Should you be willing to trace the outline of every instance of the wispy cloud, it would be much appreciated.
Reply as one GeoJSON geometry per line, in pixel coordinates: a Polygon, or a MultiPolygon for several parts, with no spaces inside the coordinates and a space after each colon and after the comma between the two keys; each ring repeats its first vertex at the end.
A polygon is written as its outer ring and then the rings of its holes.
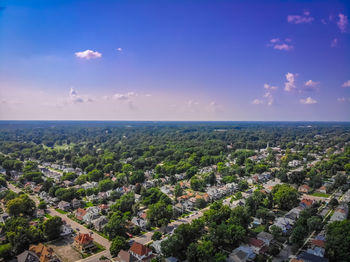
{"type": "Polygon", "coordinates": [[[117,50],[118,52],[122,52],[124,50],[120,47],[118,47],[117,50]]]}
{"type": "Polygon", "coordinates": [[[268,105],[271,106],[273,104],[274,100],[272,93],[269,91],[265,92],[265,93],[263,97],[266,98],[267,102],[268,105]]]}
{"type": "Polygon", "coordinates": [[[296,84],[295,86],[296,78],[297,74],[289,73],[289,72],[285,75],[287,82],[285,82],[285,86],[284,90],[288,92],[293,91],[296,89],[296,84]]]}
{"type": "Polygon", "coordinates": [[[331,47],[337,47],[338,43],[338,38],[334,38],[331,42],[331,47]]]}
{"type": "Polygon", "coordinates": [[[312,80],[309,80],[305,82],[304,86],[304,90],[309,91],[313,91],[317,90],[317,88],[320,83],[321,82],[317,82],[312,80]]]}
{"type": "Polygon", "coordinates": [[[252,102],[252,104],[256,105],[263,104],[263,100],[258,99],[254,99],[252,102]]]}
{"type": "Polygon", "coordinates": [[[348,23],[349,25],[348,17],[343,14],[340,13],[338,16],[339,20],[338,20],[337,24],[341,32],[343,32],[343,33],[347,31],[348,23]]]}
{"type": "Polygon", "coordinates": [[[266,83],[265,85],[264,83],[264,88],[268,90],[276,90],[279,88],[277,86],[273,86],[266,83]]]}
{"type": "Polygon", "coordinates": [[[278,89],[278,87],[276,86],[270,85],[266,83],[264,85],[265,92],[263,96],[263,99],[256,99],[252,101],[252,104],[258,105],[261,104],[265,104],[265,103],[270,106],[274,103],[274,97],[272,93],[273,91],[278,89]]]}
{"type": "Polygon", "coordinates": [[[76,89],[71,88],[70,87],[69,96],[69,100],[74,104],[76,104],[88,102],[92,102],[95,101],[91,98],[87,97],[83,97],[77,94],[79,93],[75,90],[76,89]]]}
{"type": "Polygon", "coordinates": [[[288,38],[284,40],[282,40],[278,38],[274,38],[270,40],[270,41],[267,45],[268,47],[272,47],[274,49],[279,50],[290,51],[294,49],[294,46],[290,44],[287,44],[291,42],[291,39],[288,38]]]}
{"type": "Polygon", "coordinates": [[[314,19],[314,18],[310,16],[310,12],[308,11],[304,11],[303,15],[289,15],[287,16],[287,20],[289,23],[298,24],[310,23],[315,20],[314,19]]]}
{"type": "Polygon", "coordinates": [[[96,51],[88,50],[84,50],[86,51],[77,52],[76,51],[75,56],[79,58],[88,60],[93,59],[101,58],[102,56],[102,54],[96,51]]]}
{"type": "Polygon", "coordinates": [[[129,92],[124,94],[118,93],[117,93],[113,95],[113,99],[118,100],[128,100],[132,97],[134,97],[138,95],[137,93],[133,92],[129,92]]]}
{"type": "Polygon", "coordinates": [[[347,97],[340,97],[342,98],[337,98],[337,101],[341,103],[348,102],[350,102],[350,97],[345,98],[347,97]]]}
{"type": "Polygon", "coordinates": [[[343,83],[342,87],[346,88],[349,87],[350,87],[350,80],[347,80],[347,81],[343,83]]]}
{"type": "Polygon", "coordinates": [[[318,102],[316,100],[310,97],[308,97],[304,99],[300,99],[300,103],[303,104],[308,104],[306,105],[315,104],[318,102]]]}

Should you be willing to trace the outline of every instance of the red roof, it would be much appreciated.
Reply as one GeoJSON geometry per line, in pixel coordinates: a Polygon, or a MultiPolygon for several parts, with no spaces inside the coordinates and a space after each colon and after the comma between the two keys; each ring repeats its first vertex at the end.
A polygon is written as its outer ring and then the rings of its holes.
{"type": "Polygon", "coordinates": [[[312,245],[314,245],[320,247],[325,248],[325,241],[323,240],[313,239],[312,241],[312,245]]]}
{"type": "Polygon", "coordinates": [[[83,220],[83,216],[87,213],[87,211],[81,208],[78,208],[76,212],[76,218],[80,220],[83,220]]]}
{"type": "Polygon", "coordinates": [[[248,244],[256,247],[261,248],[265,244],[262,240],[254,238],[249,238],[248,240],[248,244]]]}
{"type": "Polygon", "coordinates": [[[80,244],[81,245],[86,245],[92,242],[93,240],[93,239],[89,234],[83,233],[79,233],[75,238],[74,240],[80,244]]]}
{"type": "Polygon", "coordinates": [[[305,204],[307,206],[311,206],[313,204],[313,200],[309,199],[302,199],[301,203],[305,204]]]}
{"type": "Polygon", "coordinates": [[[150,252],[152,251],[152,250],[145,246],[137,242],[134,242],[129,250],[130,251],[140,256],[142,256],[146,255],[150,252]]]}

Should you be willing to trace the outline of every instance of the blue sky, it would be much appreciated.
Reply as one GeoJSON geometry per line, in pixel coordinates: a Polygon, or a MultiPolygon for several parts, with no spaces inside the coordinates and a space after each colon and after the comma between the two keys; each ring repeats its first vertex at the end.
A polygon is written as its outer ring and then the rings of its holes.
{"type": "Polygon", "coordinates": [[[0,93],[0,119],[68,119],[91,120],[302,120],[335,120],[350,121],[350,48],[349,1],[198,1],[181,0],[115,1],[15,0],[0,0],[0,93]]]}

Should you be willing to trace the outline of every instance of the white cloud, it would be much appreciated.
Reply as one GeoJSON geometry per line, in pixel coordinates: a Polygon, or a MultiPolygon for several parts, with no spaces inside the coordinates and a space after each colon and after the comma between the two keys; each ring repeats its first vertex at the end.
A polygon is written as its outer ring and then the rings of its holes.
{"type": "Polygon", "coordinates": [[[331,41],[331,47],[336,47],[338,44],[338,40],[339,39],[335,38],[331,41]]]}
{"type": "Polygon", "coordinates": [[[343,32],[343,33],[347,31],[348,23],[349,25],[348,17],[343,14],[339,13],[341,14],[338,15],[339,19],[337,23],[338,26],[341,32],[343,32]]]}
{"type": "Polygon", "coordinates": [[[118,48],[117,49],[118,52],[122,52],[124,50],[120,47],[118,48]]]}
{"type": "Polygon", "coordinates": [[[342,87],[347,88],[345,87],[350,87],[350,80],[349,80],[345,82],[344,82],[342,86],[342,87]]]}
{"type": "Polygon", "coordinates": [[[305,98],[307,99],[300,99],[300,103],[303,104],[315,104],[318,102],[310,97],[305,98]]]}
{"type": "Polygon", "coordinates": [[[350,97],[345,98],[347,97],[340,97],[342,98],[337,98],[337,101],[341,103],[348,102],[350,102],[350,97]]]}
{"type": "Polygon", "coordinates": [[[287,82],[285,82],[285,86],[284,90],[288,92],[292,91],[296,89],[295,83],[297,74],[289,73],[289,72],[285,75],[286,77],[287,82]]]}
{"type": "Polygon", "coordinates": [[[113,99],[118,100],[128,100],[132,97],[138,96],[137,95],[137,93],[133,92],[129,92],[124,94],[117,93],[113,95],[113,99]]]}
{"type": "Polygon", "coordinates": [[[312,91],[317,90],[317,86],[321,83],[319,82],[318,82],[311,80],[309,80],[305,82],[304,86],[304,90],[308,91],[312,91]]]}
{"type": "Polygon", "coordinates": [[[290,51],[294,49],[294,46],[290,44],[286,44],[289,43],[292,41],[290,38],[286,38],[284,41],[278,38],[274,38],[270,40],[270,41],[267,45],[268,47],[272,47],[274,49],[279,50],[290,51]]]}
{"type": "Polygon", "coordinates": [[[263,97],[267,99],[267,103],[270,107],[273,103],[274,101],[273,94],[272,96],[271,92],[267,91],[264,95],[263,97]]]}
{"type": "Polygon", "coordinates": [[[84,99],[78,95],[77,91],[72,88],[71,88],[69,92],[69,96],[72,103],[73,102],[74,104],[83,103],[84,103],[84,99]]]}
{"type": "Polygon", "coordinates": [[[287,16],[287,20],[289,23],[298,24],[310,23],[315,20],[314,19],[314,18],[310,16],[310,12],[308,11],[304,11],[303,15],[289,15],[287,16]]]}
{"type": "Polygon", "coordinates": [[[264,84],[264,88],[268,90],[276,90],[279,88],[276,86],[272,86],[268,84],[264,84]]]}
{"type": "MultiPolygon", "coordinates": [[[[82,97],[83,96],[78,95],[78,93],[75,89],[71,88],[70,89],[69,94],[69,98],[70,102],[73,102],[71,103],[76,104],[88,102],[94,102],[94,99],[90,98],[86,96],[82,97]]],[[[65,101],[64,103],[66,103],[65,101]]]]}
{"type": "Polygon", "coordinates": [[[252,102],[252,104],[256,105],[263,104],[263,100],[258,99],[254,99],[252,102]]]}
{"type": "Polygon", "coordinates": [[[96,51],[88,50],[86,50],[81,52],[77,52],[76,51],[75,56],[79,58],[88,60],[92,59],[101,58],[102,56],[102,54],[96,51]]]}
{"type": "Polygon", "coordinates": [[[281,44],[277,44],[272,47],[277,50],[282,50],[289,51],[293,49],[294,47],[291,45],[285,44],[287,43],[283,43],[281,44]]]}

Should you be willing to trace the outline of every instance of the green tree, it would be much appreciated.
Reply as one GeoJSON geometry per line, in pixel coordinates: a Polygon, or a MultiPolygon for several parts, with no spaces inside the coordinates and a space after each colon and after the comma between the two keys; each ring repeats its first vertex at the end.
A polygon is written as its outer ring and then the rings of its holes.
{"type": "Polygon", "coordinates": [[[95,169],[91,170],[93,171],[88,172],[87,176],[88,176],[89,181],[95,181],[97,182],[102,179],[104,175],[102,174],[104,173],[99,170],[95,169]]]}
{"type": "Polygon", "coordinates": [[[182,196],[183,192],[183,191],[179,183],[178,182],[175,186],[174,190],[174,194],[176,198],[182,196]]]}
{"type": "Polygon", "coordinates": [[[27,194],[23,194],[7,202],[7,209],[8,213],[12,216],[18,216],[22,215],[31,216],[34,214],[35,209],[35,205],[34,201],[29,198],[27,194]]]}
{"type": "Polygon", "coordinates": [[[121,213],[116,212],[114,213],[113,213],[108,222],[104,228],[104,232],[108,235],[109,239],[113,239],[117,236],[124,236],[125,234],[125,217],[124,219],[121,215],[121,213]]]}
{"type": "Polygon", "coordinates": [[[111,245],[110,248],[110,252],[112,256],[117,256],[120,251],[128,249],[128,244],[125,238],[120,236],[116,236],[113,240],[111,245]]]}
{"type": "Polygon", "coordinates": [[[164,201],[160,201],[155,204],[149,206],[149,208],[147,212],[147,218],[151,224],[151,225],[158,226],[165,226],[169,223],[171,218],[173,214],[173,210],[171,205],[167,205],[164,201]]]}
{"type": "Polygon", "coordinates": [[[328,225],[326,233],[326,253],[331,262],[340,261],[350,261],[350,220],[345,220],[341,221],[337,221],[332,223],[328,225]]]}
{"type": "Polygon", "coordinates": [[[61,217],[55,216],[44,221],[43,226],[43,232],[47,239],[49,240],[53,240],[59,237],[60,235],[61,229],[60,229],[63,224],[61,217]]]}
{"type": "Polygon", "coordinates": [[[274,203],[278,205],[278,207],[284,210],[289,210],[296,206],[298,203],[298,197],[299,197],[298,193],[296,189],[286,184],[279,184],[275,186],[274,187],[272,191],[274,203]]]}
{"type": "Polygon", "coordinates": [[[43,200],[41,200],[38,206],[39,209],[41,209],[45,210],[47,207],[47,205],[45,201],[43,200]]]}
{"type": "Polygon", "coordinates": [[[162,238],[162,233],[160,231],[156,231],[152,236],[152,240],[154,241],[159,240],[162,238]]]}

